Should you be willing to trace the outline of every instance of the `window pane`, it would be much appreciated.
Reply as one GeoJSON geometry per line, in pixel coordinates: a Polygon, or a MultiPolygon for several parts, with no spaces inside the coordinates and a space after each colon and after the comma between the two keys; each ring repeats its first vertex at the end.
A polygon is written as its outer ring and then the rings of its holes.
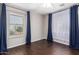
{"type": "Polygon", "coordinates": [[[10,25],[9,29],[10,27],[9,31],[10,30],[9,34],[11,35],[15,35],[15,25],[10,25]]]}
{"type": "Polygon", "coordinates": [[[23,24],[23,18],[21,16],[11,15],[10,16],[10,24],[23,24]]]}
{"type": "Polygon", "coordinates": [[[23,26],[21,25],[16,25],[16,28],[15,29],[17,34],[19,34],[23,33],[23,26]]]}
{"type": "Polygon", "coordinates": [[[9,33],[10,37],[16,36],[17,35],[22,35],[23,33],[23,17],[18,15],[12,14],[10,14],[10,18],[8,19],[10,19],[9,24],[9,33]]]}

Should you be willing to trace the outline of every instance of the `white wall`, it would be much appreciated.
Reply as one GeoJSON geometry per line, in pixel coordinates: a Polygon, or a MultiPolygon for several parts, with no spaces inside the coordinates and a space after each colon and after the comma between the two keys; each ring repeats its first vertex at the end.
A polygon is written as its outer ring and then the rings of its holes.
{"type": "MultiPolygon", "coordinates": [[[[69,27],[70,21],[69,23],[70,20],[69,9],[63,11],[53,14],[52,15],[52,30],[54,41],[65,44],[69,45],[69,27]]],[[[45,19],[45,21],[44,26],[45,24],[44,31],[44,36],[45,40],[47,37],[47,33],[48,29],[47,30],[48,26],[47,27],[48,19],[47,21],[48,18],[46,14],[45,19]]]]}
{"type": "Polygon", "coordinates": [[[48,27],[48,15],[43,15],[43,26],[42,24],[43,28],[42,26],[43,32],[43,37],[42,35],[43,39],[47,39],[48,27]]]}
{"type": "MultiPolygon", "coordinates": [[[[17,46],[25,44],[26,31],[27,27],[27,13],[26,12],[15,8],[7,7],[7,46],[8,48],[12,48],[17,46]],[[20,13],[22,13],[20,14],[25,16],[25,22],[24,20],[25,23],[24,28],[25,28],[23,36],[21,36],[14,38],[9,38],[9,28],[8,30],[9,26],[9,13],[11,12],[20,13]]],[[[42,39],[42,18],[43,20],[42,15],[39,14],[32,11],[31,11],[30,15],[31,21],[31,38],[32,42],[37,41],[42,39]]]]}
{"type": "Polygon", "coordinates": [[[42,28],[42,23],[43,19],[42,15],[39,14],[35,12],[31,12],[30,14],[31,22],[31,36],[32,42],[37,41],[42,39],[42,31],[43,33],[42,28]]]}

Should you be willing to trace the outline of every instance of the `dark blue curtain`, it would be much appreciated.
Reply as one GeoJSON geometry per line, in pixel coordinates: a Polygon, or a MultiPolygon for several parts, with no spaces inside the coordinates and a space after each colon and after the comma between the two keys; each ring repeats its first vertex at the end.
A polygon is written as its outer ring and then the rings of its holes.
{"type": "Polygon", "coordinates": [[[31,44],[31,32],[30,21],[30,12],[28,10],[27,15],[27,31],[26,42],[27,46],[29,44],[31,44]]]}
{"type": "Polygon", "coordinates": [[[47,40],[48,42],[52,42],[53,41],[52,32],[52,14],[48,14],[48,31],[47,40]]]}
{"type": "Polygon", "coordinates": [[[7,36],[6,29],[6,5],[4,4],[0,4],[0,52],[6,52],[7,50],[6,37],[7,36]]]}
{"type": "Polygon", "coordinates": [[[76,5],[70,8],[70,48],[77,49],[79,49],[79,27],[78,14],[78,6],[76,5]]]}

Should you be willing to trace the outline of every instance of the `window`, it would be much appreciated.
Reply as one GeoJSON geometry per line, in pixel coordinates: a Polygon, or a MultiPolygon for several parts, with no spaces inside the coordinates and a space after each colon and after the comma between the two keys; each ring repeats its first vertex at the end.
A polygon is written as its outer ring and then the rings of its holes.
{"type": "Polygon", "coordinates": [[[51,32],[53,32],[53,36],[57,39],[65,41],[70,41],[68,40],[69,38],[69,22],[70,24],[69,19],[70,21],[69,12],[70,12],[68,8],[67,10],[66,10],[53,14],[52,27],[53,31],[51,32]],[[61,16],[62,16],[62,17],[61,18],[61,16]]]}
{"type": "Polygon", "coordinates": [[[10,14],[9,17],[9,36],[11,37],[22,36],[24,32],[24,22],[23,24],[24,20],[23,16],[22,16],[19,14],[10,14]]]}

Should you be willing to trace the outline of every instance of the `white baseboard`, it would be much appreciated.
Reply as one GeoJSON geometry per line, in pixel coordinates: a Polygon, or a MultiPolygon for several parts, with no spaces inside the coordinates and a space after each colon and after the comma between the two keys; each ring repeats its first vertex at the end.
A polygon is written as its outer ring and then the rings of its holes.
{"type": "Polygon", "coordinates": [[[62,44],[69,45],[69,41],[62,40],[58,39],[54,39],[54,41],[62,44]]]}
{"type": "MultiPolygon", "coordinates": [[[[24,43],[21,43],[17,45],[12,46],[8,46],[8,49],[14,48],[22,45],[26,44],[26,42],[22,42],[24,43]]],[[[35,42],[43,39],[39,39],[37,40],[33,40],[30,42],[35,42]]]]}
{"type": "Polygon", "coordinates": [[[8,49],[14,48],[25,44],[25,42],[20,44],[19,44],[15,46],[9,46],[8,49]]]}
{"type": "MultiPolygon", "coordinates": [[[[67,45],[69,45],[69,41],[66,41],[62,39],[62,40],[54,38],[54,40],[52,41],[56,42],[67,45]]],[[[67,39],[66,38],[66,40],[67,40],[67,39]]]]}
{"type": "MultiPolygon", "coordinates": [[[[62,44],[69,45],[69,41],[66,41],[58,39],[54,39],[54,42],[57,42],[62,44]]],[[[14,46],[12,46],[8,47],[8,49],[16,47],[22,45],[26,44],[24,43],[14,46]]],[[[33,42],[37,41],[36,39],[35,41],[31,41],[33,42]]],[[[39,40],[40,40],[40,39],[39,38],[39,40]]]]}

